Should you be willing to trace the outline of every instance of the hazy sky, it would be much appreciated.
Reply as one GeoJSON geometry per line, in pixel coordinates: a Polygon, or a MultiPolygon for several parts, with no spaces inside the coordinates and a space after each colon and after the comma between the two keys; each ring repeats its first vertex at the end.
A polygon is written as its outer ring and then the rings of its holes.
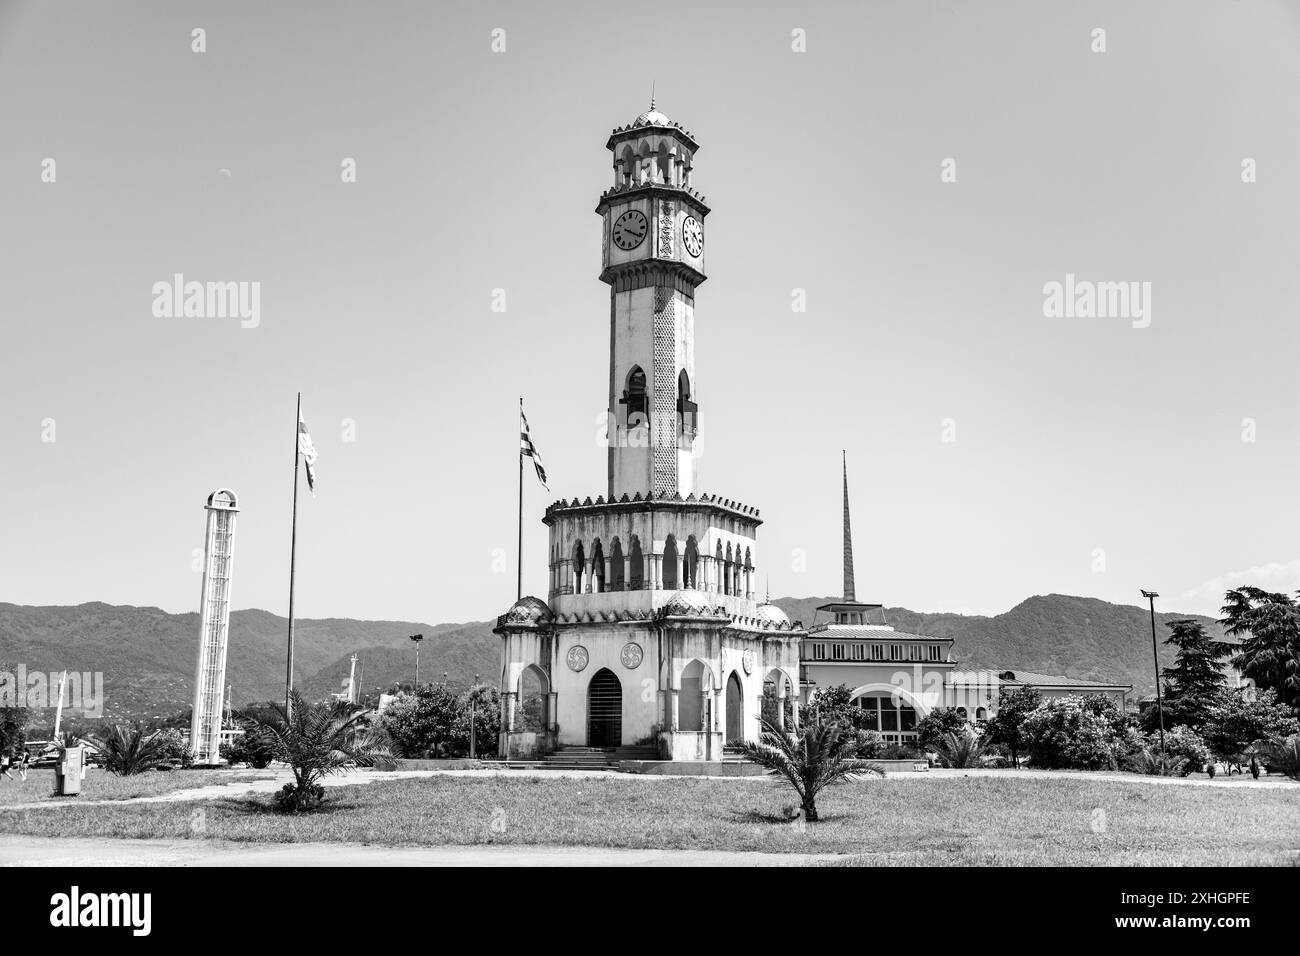
{"type": "Polygon", "coordinates": [[[660,108],[700,140],[693,183],[709,197],[707,281],[695,300],[703,488],[762,508],[758,577],[779,597],[840,591],[840,448],[848,449],[859,598],[927,610],[1003,611],[1033,593],[1066,592],[1137,604],[1139,586],[1161,590],[1165,609],[1212,611],[1229,583],[1300,587],[1294,478],[1300,468],[1296,370],[1300,186],[1300,5],[1293,2],[995,3],[659,3],[0,3],[0,493],[8,504],[0,537],[0,600],[36,605],[101,601],[197,610],[205,496],[222,485],[239,492],[234,605],[286,611],[295,391],[320,453],[318,496],[299,501],[298,614],[463,621],[500,614],[515,597],[517,396],[523,395],[552,486],[525,485],[524,590],[546,595],[546,534],[539,515],[550,500],[605,492],[605,451],[595,438],[608,384],[608,288],[600,282],[598,195],[612,180],[605,137],[643,111],[654,80],[660,108]],[[1045,318],[1043,286],[1073,273],[1079,280],[1151,282],[1149,328],[1123,318],[1045,318]],[[180,272],[189,280],[260,282],[260,320],[154,317],[152,286],[180,272]],[[340,181],[344,158],[356,160],[357,183],[340,181]],[[206,30],[206,53],[192,52],[192,29],[206,30]],[[1258,182],[1242,183],[1243,159],[1255,160],[1258,182]],[[807,311],[792,312],[793,289],[806,290],[807,311]],[[492,312],[493,289],[506,290],[506,312],[492,312]],[[957,182],[940,181],[946,158],[955,159],[957,182]],[[1094,28],[1106,30],[1106,52],[1092,52],[1094,28]],[[806,30],[806,53],[791,50],[794,29],[806,30]],[[506,52],[491,51],[493,29],[505,30],[506,52]]]}

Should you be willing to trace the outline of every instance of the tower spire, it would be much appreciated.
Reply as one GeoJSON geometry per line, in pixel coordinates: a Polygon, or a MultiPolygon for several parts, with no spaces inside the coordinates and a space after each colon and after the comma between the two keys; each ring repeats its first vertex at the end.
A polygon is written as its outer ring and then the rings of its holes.
{"type": "Polygon", "coordinates": [[[652,87],[650,99],[650,111],[654,112],[655,108],[655,82],[652,78],[652,87]]]}
{"type": "Polygon", "coordinates": [[[843,543],[844,559],[843,597],[845,601],[855,601],[854,573],[849,499],[847,477],[847,465],[846,452],[842,452],[843,458],[843,543]]]}

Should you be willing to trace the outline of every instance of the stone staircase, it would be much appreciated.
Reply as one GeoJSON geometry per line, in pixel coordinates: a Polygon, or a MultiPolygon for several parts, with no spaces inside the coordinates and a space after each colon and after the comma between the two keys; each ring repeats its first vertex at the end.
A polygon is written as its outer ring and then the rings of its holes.
{"type": "Polygon", "coordinates": [[[657,760],[657,749],[653,746],[625,746],[610,748],[564,746],[547,755],[543,759],[526,761],[518,760],[503,761],[498,765],[513,769],[538,769],[616,771],[620,760],[657,760]]]}
{"type": "Polygon", "coordinates": [[[742,750],[740,746],[735,744],[725,744],[723,750],[722,762],[727,763],[744,763],[746,761],[742,754],[742,750]]]}

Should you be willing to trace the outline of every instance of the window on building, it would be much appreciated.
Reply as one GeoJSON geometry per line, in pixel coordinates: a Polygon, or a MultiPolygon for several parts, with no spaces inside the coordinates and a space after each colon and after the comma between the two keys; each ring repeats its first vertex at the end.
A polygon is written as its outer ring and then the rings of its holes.
{"type": "Polygon", "coordinates": [[[871,644],[871,658],[874,660],[883,660],[883,644],[871,644]]]}
{"type": "Polygon", "coordinates": [[[863,711],[864,715],[864,729],[879,731],[879,698],[873,697],[863,697],[858,700],[859,705],[863,711]]]}
{"type": "Polygon", "coordinates": [[[854,660],[865,660],[865,645],[856,642],[852,647],[852,656],[854,660]]]}
{"type": "Polygon", "coordinates": [[[930,645],[928,648],[929,661],[941,661],[941,647],[938,645],[930,645]]]}
{"type": "Polygon", "coordinates": [[[691,385],[687,373],[684,369],[679,373],[677,406],[678,420],[678,433],[688,442],[694,438],[697,432],[698,405],[691,400],[691,385]]]}
{"type": "Polygon", "coordinates": [[[647,423],[649,415],[649,407],[647,393],[647,378],[645,372],[638,366],[634,366],[630,371],[627,378],[627,384],[622,401],[625,406],[624,413],[624,423],[627,427],[632,428],[647,423]]]}
{"type": "Polygon", "coordinates": [[[844,644],[837,643],[832,645],[832,660],[843,660],[845,656],[844,652],[845,648],[844,644]]]}
{"type": "Polygon", "coordinates": [[[890,644],[890,660],[902,660],[902,649],[900,644],[890,644]]]}
{"type": "Polygon", "coordinates": [[[898,709],[900,724],[899,729],[904,732],[913,731],[916,725],[916,713],[914,708],[903,703],[898,709]]]}
{"type": "Polygon", "coordinates": [[[825,660],[826,645],[822,643],[814,643],[812,646],[814,660],[825,660]]]}
{"type": "Polygon", "coordinates": [[[909,645],[908,650],[908,659],[914,661],[920,661],[922,658],[921,646],[917,645],[909,645]]]}

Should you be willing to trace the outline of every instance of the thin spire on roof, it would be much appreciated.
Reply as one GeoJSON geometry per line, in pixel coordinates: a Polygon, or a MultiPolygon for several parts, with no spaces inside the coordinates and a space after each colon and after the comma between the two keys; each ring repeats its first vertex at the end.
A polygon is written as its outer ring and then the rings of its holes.
{"type": "Polygon", "coordinates": [[[843,519],[844,565],[843,597],[845,601],[856,601],[855,591],[849,499],[847,479],[847,465],[846,452],[842,451],[843,459],[843,519]]]}
{"type": "Polygon", "coordinates": [[[652,87],[650,99],[650,106],[649,108],[652,113],[655,109],[655,82],[652,78],[652,87]]]}

